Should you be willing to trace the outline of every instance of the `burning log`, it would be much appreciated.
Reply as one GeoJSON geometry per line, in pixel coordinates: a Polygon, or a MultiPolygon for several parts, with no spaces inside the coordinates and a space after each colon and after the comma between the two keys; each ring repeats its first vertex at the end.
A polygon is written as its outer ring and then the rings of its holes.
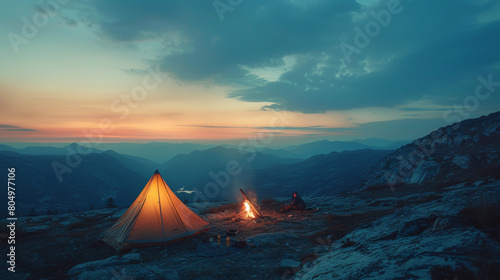
{"type": "Polygon", "coordinates": [[[240,191],[245,199],[244,203],[246,214],[247,212],[247,218],[253,218],[258,217],[260,218],[261,216],[254,204],[249,200],[245,193],[241,188],[240,191]]]}

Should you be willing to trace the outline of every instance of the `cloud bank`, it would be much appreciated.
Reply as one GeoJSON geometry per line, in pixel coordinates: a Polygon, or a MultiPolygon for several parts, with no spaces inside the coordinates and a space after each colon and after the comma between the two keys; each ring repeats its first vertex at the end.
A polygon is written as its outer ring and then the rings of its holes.
{"type": "MultiPolygon", "coordinates": [[[[179,80],[230,86],[228,97],[250,102],[271,102],[263,110],[281,109],[310,113],[371,107],[396,107],[406,102],[426,99],[440,105],[451,106],[460,102],[473,91],[478,76],[493,73],[495,78],[500,76],[500,38],[500,12],[499,1],[433,1],[429,0],[411,1],[345,1],[317,0],[304,2],[292,0],[222,2],[230,6],[224,13],[222,21],[212,1],[122,1],[107,1],[87,1],[88,6],[77,5],[83,19],[103,36],[115,42],[145,42],[149,40],[161,40],[162,46],[154,63],[159,63],[162,70],[179,80]],[[360,39],[359,29],[370,42],[361,48],[355,41],[360,39]],[[347,57],[342,45],[348,44],[359,49],[347,57]],[[391,4],[400,12],[391,14],[389,19],[383,17],[391,4]],[[276,80],[265,79],[266,73],[281,73],[276,80]],[[373,29],[374,22],[379,25],[379,30],[373,29]]],[[[492,109],[492,104],[488,102],[483,109],[492,109]]]]}

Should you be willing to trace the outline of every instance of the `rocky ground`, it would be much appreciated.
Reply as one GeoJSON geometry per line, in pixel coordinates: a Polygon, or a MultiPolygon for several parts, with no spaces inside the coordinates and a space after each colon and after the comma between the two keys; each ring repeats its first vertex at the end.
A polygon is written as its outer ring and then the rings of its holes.
{"type": "MultiPolygon", "coordinates": [[[[280,199],[259,201],[263,218],[254,220],[244,219],[240,204],[216,203],[202,209],[197,205],[190,206],[212,225],[211,229],[186,240],[162,246],[139,248],[121,254],[98,239],[125,210],[104,209],[47,216],[25,217],[19,219],[17,231],[17,273],[3,273],[2,279],[238,279],[452,279],[494,279],[493,275],[500,275],[500,243],[499,222],[500,181],[491,179],[480,182],[433,186],[429,185],[422,186],[410,185],[392,190],[388,188],[374,189],[356,193],[324,197],[305,197],[310,207],[319,207],[319,212],[279,214],[280,199]],[[225,234],[228,229],[240,230],[238,235],[231,237],[231,244],[245,240],[253,244],[242,248],[225,246],[225,234]],[[217,234],[222,236],[222,245],[216,245],[217,234]]],[[[6,241],[1,238],[2,251],[6,251],[6,241]]]]}
{"type": "Polygon", "coordinates": [[[500,180],[490,180],[472,183],[462,183],[422,193],[421,192],[397,198],[380,199],[373,201],[371,205],[401,205],[394,213],[360,227],[333,243],[328,253],[303,268],[297,275],[297,279],[498,279],[500,272],[500,180]]]}

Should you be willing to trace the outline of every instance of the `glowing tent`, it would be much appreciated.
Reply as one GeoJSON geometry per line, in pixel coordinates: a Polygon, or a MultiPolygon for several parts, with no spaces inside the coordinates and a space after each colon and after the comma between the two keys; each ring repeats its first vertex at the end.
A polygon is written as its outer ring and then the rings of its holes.
{"type": "Polygon", "coordinates": [[[184,204],[181,201],[167,185],[157,170],[142,191],[133,203],[111,228],[106,231],[103,240],[119,251],[132,247],[158,244],[186,237],[197,233],[210,227],[209,224],[197,215],[184,204]]]}

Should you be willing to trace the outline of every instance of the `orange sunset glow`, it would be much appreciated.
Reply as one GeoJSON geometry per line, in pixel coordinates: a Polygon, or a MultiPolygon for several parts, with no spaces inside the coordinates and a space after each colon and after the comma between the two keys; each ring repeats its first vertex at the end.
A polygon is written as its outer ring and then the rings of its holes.
{"type": "MultiPolygon", "coordinates": [[[[377,45],[384,43],[385,36],[373,41],[375,47],[346,53],[346,44],[351,45],[358,35],[351,32],[359,19],[364,19],[376,4],[362,0],[350,7],[340,5],[339,9],[352,9],[353,18],[334,17],[326,26],[303,18],[304,30],[288,27],[297,25],[288,19],[266,18],[267,24],[253,25],[237,16],[220,16],[211,5],[185,10],[172,3],[158,9],[183,11],[188,14],[177,17],[159,16],[153,20],[148,13],[158,10],[147,5],[136,8],[129,2],[122,8],[137,11],[131,15],[100,5],[95,7],[79,2],[63,4],[56,16],[52,16],[40,26],[20,20],[24,17],[29,21],[37,15],[36,3],[28,1],[1,10],[0,32],[6,35],[0,43],[0,119],[1,142],[64,142],[85,141],[87,132],[99,131],[101,122],[107,123],[113,128],[99,134],[105,142],[121,141],[136,142],[179,140],[222,142],[233,139],[253,138],[261,132],[273,132],[277,145],[281,141],[307,142],[324,139],[333,140],[349,140],[375,137],[396,140],[410,139],[423,135],[461,114],[456,108],[477,85],[476,76],[491,73],[486,64],[484,70],[462,75],[468,79],[447,83],[455,86],[442,86],[429,71],[449,64],[440,62],[439,50],[431,52],[437,59],[428,59],[439,66],[426,66],[427,71],[420,71],[416,56],[427,53],[416,46],[426,46],[435,41],[413,43],[410,49],[402,45],[391,45],[395,49],[390,53],[377,45]],[[272,40],[270,25],[283,35],[283,40],[272,40]],[[274,120],[277,114],[286,114],[288,119],[281,123],[274,120]],[[113,27],[107,23],[106,18],[115,20],[113,27]],[[336,26],[351,26],[340,30],[336,26]]],[[[472,115],[479,115],[493,111],[492,102],[484,102],[472,115]]],[[[257,12],[253,6],[238,11],[251,20],[257,12]]],[[[313,7],[309,10],[295,3],[288,7],[307,14],[316,11],[313,7]]],[[[493,19],[486,15],[481,17],[481,24],[488,25],[493,19]]],[[[384,32],[402,36],[392,25],[384,32]]],[[[481,66],[469,65],[459,69],[477,69],[481,66]]],[[[444,72],[459,68],[452,66],[444,72]]]]}

